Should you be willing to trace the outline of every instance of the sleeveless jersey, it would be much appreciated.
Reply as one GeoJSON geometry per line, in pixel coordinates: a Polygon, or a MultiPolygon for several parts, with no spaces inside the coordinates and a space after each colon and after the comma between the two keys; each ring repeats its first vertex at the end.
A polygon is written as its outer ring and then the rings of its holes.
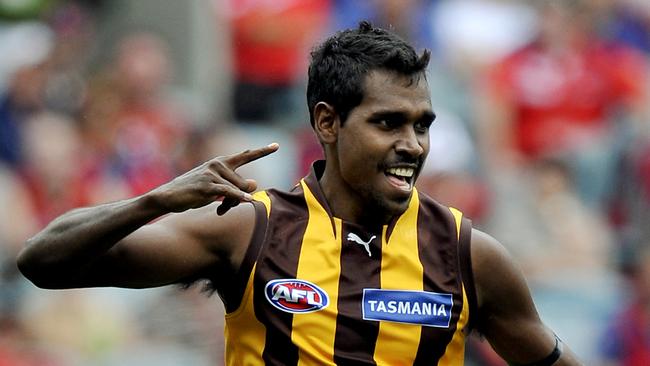
{"type": "Polygon", "coordinates": [[[238,277],[230,285],[240,306],[226,314],[226,364],[230,366],[269,365],[463,365],[465,338],[470,328],[470,317],[476,306],[469,253],[471,223],[458,211],[443,206],[414,190],[407,210],[390,224],[373,227],[363,227],[332,216],[318,184],[315,164],[313,171],[289,192],[271,190],[255,193],[257,218],[256,228],[238,277]]]}

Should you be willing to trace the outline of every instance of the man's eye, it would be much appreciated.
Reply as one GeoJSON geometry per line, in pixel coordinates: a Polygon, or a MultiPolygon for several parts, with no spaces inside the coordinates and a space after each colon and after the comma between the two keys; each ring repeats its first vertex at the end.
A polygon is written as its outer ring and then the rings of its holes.
{"type": "Polygon", "coordinates": [[[380,120],[379,119],[379,124],[385,127],[392,128],[399,126],[400,122],[399,120],[392,118],[384,118],[380,120]]]}
{"type": "Polygon", "coordinates": [[[415,130],[419,132],[427,132],[431,125],[431,122],[425,121],[419,121],[421,122],[416,122],[414,126],[415,130]]]}

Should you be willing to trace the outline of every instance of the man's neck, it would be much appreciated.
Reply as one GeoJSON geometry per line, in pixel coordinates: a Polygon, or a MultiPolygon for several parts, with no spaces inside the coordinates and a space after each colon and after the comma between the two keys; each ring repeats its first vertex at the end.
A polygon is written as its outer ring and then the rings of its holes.
{"type": "Polygon", "coordinates": [[[383,211],[377,208],[370,207],[369,203],[365,202],[357,195],[352,190],[339,175],[336,167],[325,167],[324,171],[320,177],[317,177],[321,189],[333,216],[348,222],[351,222],[365,226],[390,223],[392,215],[385,215],[377,214],[383,211]]]}

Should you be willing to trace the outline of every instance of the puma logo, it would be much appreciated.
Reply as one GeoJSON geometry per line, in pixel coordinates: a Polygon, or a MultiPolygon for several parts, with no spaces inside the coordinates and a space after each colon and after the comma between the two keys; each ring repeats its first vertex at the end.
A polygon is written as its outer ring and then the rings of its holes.
{"type": "Polygon", "coordinates": [[[346,240],[354,242],[363,246],[370,257],[371,257],[371,252],[369,248],[370,241],[371,242],[377,237],[373,235],[367,242],[365,242],[357,235],[353,233],[349,233],[346,240]]]}

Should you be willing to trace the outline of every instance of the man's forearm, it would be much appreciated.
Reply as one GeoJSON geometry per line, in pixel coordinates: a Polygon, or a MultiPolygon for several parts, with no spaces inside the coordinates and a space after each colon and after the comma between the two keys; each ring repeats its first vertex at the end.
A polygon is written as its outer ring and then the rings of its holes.
{"type": "MultiPolygon", "coordinates": [[[[206,206],[223,197],[223,201],[215,213],[223,214],[240,202],[248,202],[252,200],[251,192],[255,190],[256,182],[244,179],[234,172],[238,167],[275,152],[279,146],[274,143],[267,146],[209,160],[144,195],[123,201],[70,211],[54,220],[43,230],[30,239],[17,258],[18,267],[24,275],[38,286],[49,288],[65,288],[83,286],[108,286],[119,283],[158,285],[166,280],[144,278],[152,274],[142,272],[142,263],[150,263],[150,256],[158,256],[160,268],[154,268],[159,277],[167,278],[159,274],[167,270],[166,265],[176,261],[175,255],[183,252],[183,244],[178,242],[187,239],[180,234],[169,240],[167,247],[176,249],[161,256],[154,247],[160,240],[154,230],[135,232],[147,223],[168,213],[178,213],[206,206]],[[135,277],[126,282],[122,272],[135,273],[135,277]],[[148,251],[142,252],[143,247],[149,247],[148,251]]],[[[193,269],[181,268],[176,270],[180,277],[193,269]]],[[[160,225],[156,225],[158,231],[165,231],[160,225]]],[[[183,267],[182,263],[176,267],[183,267]]]]}
{"type": "Polygon", "coordinates": [[[144,195],[131,199],[85,208],[76,209],[62,215],[53,221],[44,229],[28,240],[27,244],[19,254],[17,261],[18,267],[24,275],[36,284],[43,287],[49,287],[48,282],[55,281],[57,276],[68,276],[86,264],[104,254],[123,238],[152,220],[157,218],[167,213],[152,196],[144,195]]]}

